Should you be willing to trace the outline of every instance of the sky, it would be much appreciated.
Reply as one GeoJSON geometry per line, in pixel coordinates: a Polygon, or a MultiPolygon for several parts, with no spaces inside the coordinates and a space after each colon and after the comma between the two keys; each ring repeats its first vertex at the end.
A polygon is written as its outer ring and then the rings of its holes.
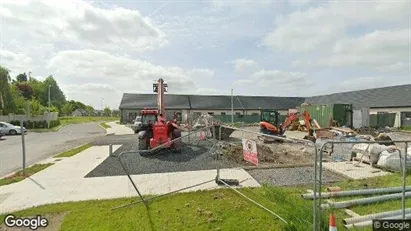
{"type": "Polygon", "coordinates": [[[231,88],[235,95],[310,96],[339,92],[411,83],[411,30],[411,4],[409,0],[372,1],[368,0],[315,1],[309,0],[292,1],[248,0],[226,1],[220,0],[152,1],[85,1],[79,0],[51,1],[0,0],[0,64],[10,69],[12,77],[23,72],[31,72],[32,77],[43,79],[49,75],[53,75],[69,100],[77,100],[100,109],[103,105],[118,109],[123,93],[152,93],[152,83],[161,77],[167,82],[169,94],[231,94],[231,88]]]}

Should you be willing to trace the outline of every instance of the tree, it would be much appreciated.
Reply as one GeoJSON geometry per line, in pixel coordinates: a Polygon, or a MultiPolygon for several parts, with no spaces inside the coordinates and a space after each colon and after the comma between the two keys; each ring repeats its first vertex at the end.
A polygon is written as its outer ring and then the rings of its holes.
{"type": "Polygon", "coordinates": [[[26,73],[19,73],[21,74],[17,75],[16,80],[19,82],[27,82],[28,79],[26,73]]]}
{"type": "Polygon", "coordinates": [[[27,82],[18,82],[14,84],[20,91],[25,99],[30,99],[32,98],[34,94],[33,89],[27,82]]]}
{"type": "Polygon", "coordinates": [[[0,114],[7,114],[12,112],[14,107],[14,102],[11,95],[10,86],[11,78],[9,74],[9,70],[4,67],[0,66],[0,109],[1,113],[0,114]]]}
{"type": "Polygon", "coordinates": [[[71,115],[74,110],[75,110],[73,104],[72,104],[68,102],[66,103],[62,106],[61,111],[63,114],[68,116],[71,115]]]}
{"type": "Polygon", "coordinates": [[[88,116],[91,116],[93,114],[94,110],[94,109],[91,105],[87,105],[86,108],[86,110],[88,114],[88,116]]]}
{"type": "Polygon", "coordinates": [[[43,115],[45,111],[45,107],[42,105],[41,104],[39,100],[33,98],[30,102],[30,115],[35,116],[43,115]]]}
{"type": "Polygon", "coordinates": [[[27,101],[18,88],[14,85],[12,85],[10,89],[11,90],[11,94],[14,102],[14,107],[15,105],[13,112],[16,114],[26,114],[27,112],[27,101]]]}
{"type": "Polygon", "coordinates": [[[111,116],[111,111],[109,107],[105,107],[103,112],[103,116],[107,117],[111,116]]]}
{"type": "Polygon", "coordinates": [[[49,75],[43,82],[43,93],[41,97],[40,98],[41,103],[44,105],[48,105],[48,95],[49,85],[50,87],[50,98],[51,104],[55,105],[57,108],[61,109],[65,102],[66,102],[66,98],[65,95],[61,89],[52,75],[49,75]]]}

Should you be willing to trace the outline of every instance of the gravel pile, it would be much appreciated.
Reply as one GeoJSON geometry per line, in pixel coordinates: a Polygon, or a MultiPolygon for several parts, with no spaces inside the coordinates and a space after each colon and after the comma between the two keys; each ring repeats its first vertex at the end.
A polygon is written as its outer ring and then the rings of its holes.
{"type": "MultiPolygon", "coordinates": [[[[308,185],[312,185],[314,181],[314,167],[295,167],[293,168],[288,168],[266,169],[260,169],[246,170],[250,175],[261,184],[267,184],[275,186],[285,186],[308,185]]],[[[331,183],[340,181],[345,179],[340,176],[329,171],[323,171],[323,175],[322,178],[324,183],[331,183]]]]}
{"type": "MultiPolygon", "coordinates": [[[[212,150],[213,143],[207,140],[198,143],[198,145],[195,144],[185,145],[181,153],[173,153],[169,151],[163,151],[146,156],[142,156],[135,151],[138,149],[137,142],[127,142],[120,148],[113,153],[116,156],[123,152],[135,152],[133,153],[121,155],[122,160],[131,175],[136,175],[141,174],[160,173],[186,171],[208,170],[218,168],[216,167],[225,168],[238,167],[238,164],[233,163],[222,158],[218,162],[216,161],[215,150],[212,150]]],[[[86,177],[118,176],[126,174],[122,168],[117,157],[116,157],[109,157],[89,173],[86,177]]]]}

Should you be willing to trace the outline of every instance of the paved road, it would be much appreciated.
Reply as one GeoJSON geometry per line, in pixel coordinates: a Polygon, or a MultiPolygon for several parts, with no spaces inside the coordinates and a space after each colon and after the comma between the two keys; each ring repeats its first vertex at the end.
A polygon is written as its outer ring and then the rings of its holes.
{"type": "MultiPolygon", "coordinates": [[[[99,123],[88,123],[86,124],[82,124],[68,125],[62,128],[57,132],[48,132],[38,133],[30,132],[25,136],[26,158],[27,163],[26,166],[30,165],[54,155],[72,148],[92,141],[97,137],[105,135],[105,130],[97,125],[99,123]]],[[[0,143],[0,178],[6,175],[22,168],[22,140],[20,135],[16,136],[6,136],[1,138],[0,143]]]]}

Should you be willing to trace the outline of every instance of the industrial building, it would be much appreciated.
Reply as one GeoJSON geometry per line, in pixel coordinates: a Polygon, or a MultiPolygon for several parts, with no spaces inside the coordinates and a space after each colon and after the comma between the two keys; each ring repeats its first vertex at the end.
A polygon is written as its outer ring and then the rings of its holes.
{"type": "MultiPolygon", "coordinates": [[[[225,95],[186,95],[166,94],[165,100],[167,117],[171,117],[176,112],[181,114],[183,122],[187,120],[189,114],[198,115],[204,114],[217,115],[230,115],[233,107],[234,114],[241,115],[251,115],[259,114],[259,110],[264,109],[274,109],[279,111],[283,115],[287,115],[290,108],[295,108],[303,103],[305,99],[301,97],[281,97],[259,96],[233,96],[233,97],[225,95]]],[[[155,94],[135,94],[125,93],[120,104],[121,116],[121,123],[130,123],[142,109],[157,109],[157,99],[155,94]]]]}
{"type": "MultiPolygon", "coordinates": [[[[167,111],[167,116],[171,116],[175,112],[181,113],[182,119],[185,122],[190,114],[231,115],[232,104],[234,113],[238,115],[252,115],[258,114],[260,109],[274,109],[279,111],[281,115],[286,115],[290,109],[295,109],[303,103],[308,103],[313,105],[336,104],[352,104],[353,108],[353,118],[355,126],[369,126],[369,114],[388,113],[395,114],[395,128],[404,125],[411,126],[411,84],[354,91],[308,97],[284,97],[262,96],[243,96],[217,95],[186,95],[166,94],[165,100],[167,111]]],[[[143,108],[152,109],[157,108],[157,99],[155,94],[136,94],[124,93],[120,106],[122,123],[130,123],[143,108]]]]}

